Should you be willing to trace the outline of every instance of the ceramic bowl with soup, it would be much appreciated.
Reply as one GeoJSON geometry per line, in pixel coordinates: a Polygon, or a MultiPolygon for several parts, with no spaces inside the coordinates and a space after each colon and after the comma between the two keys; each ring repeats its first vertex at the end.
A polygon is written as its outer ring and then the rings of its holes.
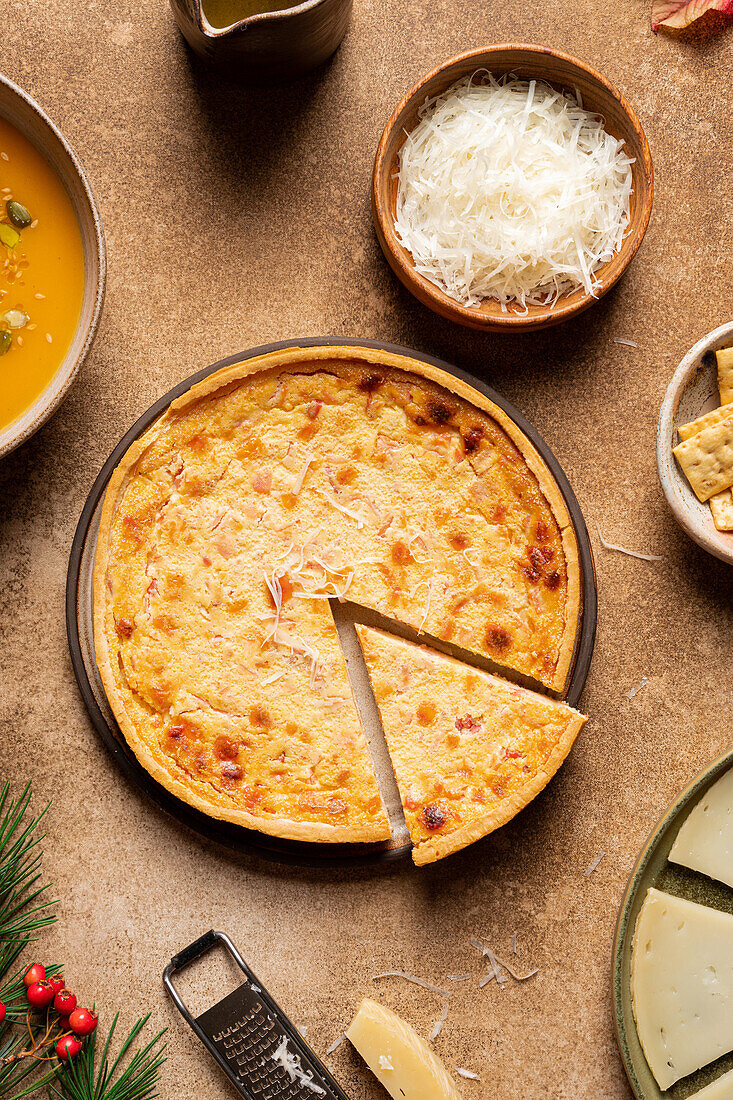
{"type": "Polygon", "coordinates": [[[96,205],[81,165],[63,137],[39,106],[17,86],[0,76],[0,457],[16,447],[40,427],[62,401],[89,351],[98,326],[104,294],[106,267],[103,233],[96,205]]]}

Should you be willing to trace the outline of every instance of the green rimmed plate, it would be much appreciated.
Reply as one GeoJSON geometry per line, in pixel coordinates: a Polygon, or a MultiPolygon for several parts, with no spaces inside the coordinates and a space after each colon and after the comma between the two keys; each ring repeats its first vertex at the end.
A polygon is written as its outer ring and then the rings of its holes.
{"type": "Polygon", "coordinates": [[[647,891],[651,887],[733,914],[733,889],[688,869],[668,862],[668,855],[680,828],[688,814],[706,792],[733,764],[733,750],[729,750],[696,776],[667,810],[650,835],[632,871],[620,909],[613,944],[613,990],[616,1038],[631,1087],[638,1100],[686,1100],[723,1073],[733,1068],[733,1052],[679,1081],[666,1091],[660,1089],[648,1066],[639,1041],[632,1007],[630,981],[632,944],[637,917],[647,891]]]}

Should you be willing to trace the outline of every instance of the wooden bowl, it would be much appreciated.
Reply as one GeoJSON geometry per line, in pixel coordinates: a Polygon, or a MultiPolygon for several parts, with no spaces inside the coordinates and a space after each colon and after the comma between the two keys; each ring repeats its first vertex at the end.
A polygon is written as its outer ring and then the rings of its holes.
{"type": "Polygon", "coordinates": [[[103,303],[106,279],[106,255],[101,221],[93,195],[81,164],[61,133],[35,101],[16,85],[0,75],[0,115],[25,136],[40,152],[60,178],[71,200],[81,233],[85,270],[83,299],[76,331],[68,351],[48,385],[35,401],[15,420],[0,431],[0,459],[36,432],[58,407],[70,388],[90,349],[97,331],[103,303]]]}
{"type": "Polygon", "coordinates": [[[699,501],[671,451],[679,441],[677,430],[678,425],[687,423],[720,405],[714,353],[717,349],[733,345],[733,322],[729,322],[712,331],[696,343],[681,360],[668,386],[661,407],[657,433],[657,463],[660,482],[667,501],[677,521],[686,533],[701,547],[721,560],[733,565],[733,532],[718,531],[714,525],[709,504],[699,501]]]}
{"type": "Polygon", "coordinates": [[[555,50],[532,45],[504,44],[469,51],[446,61],[415,84],[401,101],[388,121],[377,149],[372,182],[372,210],[375,229],[386,258],[396,275],[418,300],[443,317],[475,329],[500,332],[520,332],[554,325],[583,311],[615,285],[639,248],[649,221],[653,198],[653,168],[648,142],[638,118],[621,93],[596,70],[582,62],[555,50]],[[485,299],[478,308],[461,305],[416,271],[410,254],[398,241],[394,226],[397,191],[398,156],[406,136],[416,125],[419,110],[426,100],[445,91],[452,83],[485,68],[497,76],[514,71],[520,78],[544,80],[563,90],[580,91],[584,107],[603,115],[607,131],[625,142],[628,153],[636,160],[632,168],[633,187],[629,230],[617,255],[598,270],[595,296],[579,290],[562,297],[555,306],[529,306],[527,312],[510,309],[504,313],[497,299],[485,299]]]}

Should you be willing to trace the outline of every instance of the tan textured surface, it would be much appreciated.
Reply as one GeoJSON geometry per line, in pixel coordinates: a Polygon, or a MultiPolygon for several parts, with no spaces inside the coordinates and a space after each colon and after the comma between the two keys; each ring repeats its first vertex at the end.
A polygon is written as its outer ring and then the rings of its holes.
{"type": "MultiPolygon", "coordinates": [[[[358,0],[349,38],[327,72],[282,91],[249,93],[223,85],[190,65],[164,0],[112,4],[7,0],[2,70],[39,98],[82,154],[105,219],[110,256],[108,299],[98,344],[66,404],[36,438],[0,465],[0,714],[3,774],[33,778],[39,797],[54,796],[45,861],[62,899],[63,927],[45,937],[44,948],[67,961],[67,975],[109,1011],[120,1006],[129,1017],[147,1006],[173,1030],[163,1100],[196,1094],[215,1100],[233,1095],[160,993],[160,971],[171,952],[213,924],[227,930],[321,1052],[344,1027],[363,994],[376,995],[425,1033],[440,1011],[440,1000],[403,984],[369,981],[380,968],[405,967],[433,979],[478,968],[469,937],[478,933],[504,952],[517,931],[521,962],[542,968],[536,980],[504,990],[459,984],[436,1050],[447,1061],[484,1073],[484,1083],[462,1082],[465,1098],[619,1100],[627,1097],[610,1018],[609,949],[617,905],[637,850],[657,817],[682,784],[730,741],[730,691],[720,666],[730,662],[732,571],[696,548],[674,524],[655,477],[654,428],[663,390],[680,355],[702,334],[730,317],[731,31],[677,40],[650,33],[646,0],[491,5],[358,0]],[[63,624],[63,584],[73,529],[95,473],[120,434],[158,394],[199,365],[265,340],[318,333],[392,339],[451,359],[494,383],[533,420],[562,460],[591,523],[600,522],[605,536],[664,556],[652,565],[597,549],[601,615],[595,660],[581,706],[592,718],[553,785],[505,829],[434,869],[395,868],[381,873],[328,873],[278,868],[201,843],[161,815],[120,778],[89,725],[72,677],[63,624]],[[618,289],[590,312],[560,329],[521,338],[484,337],[454,328],[416,306],[388,271],[371,231],[367,195],[371,157],[387,113],[410,82],[440,59],[464,48],[513,38],[552,44],[592,61],[627,93],[647,128],[657,171],[657,203],[645,245],[618,289]],[[602,849],[608,854],[588,880],[582,873],[602,849]],[[626,693],[646,675],[650,682],[630,701],[626,693]],[[613,343],[614,336],[638,341],[637,350],[613,343]]],[[[344,1044],[330,1060],[354,1100],[379,1096],[344,1044]]]]}

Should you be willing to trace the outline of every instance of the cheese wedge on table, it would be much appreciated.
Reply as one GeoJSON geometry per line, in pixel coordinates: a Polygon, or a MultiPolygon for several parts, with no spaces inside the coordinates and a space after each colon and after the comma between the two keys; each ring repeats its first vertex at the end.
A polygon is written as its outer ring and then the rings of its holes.
{"type": "Polygon", "coordinates": [[[392,1011],[369,999],[365,998],[346,1032],[346,1036],[390,1095],[396,1100],[460,1100],[460,1096],[444,1066],[421,1037],[406,1023],[392,1011]]]}
{"type": "Polygon", "coordinates": [[[733,887],[733,767],[713,784],[691,811],[679,831],[668,857],[671,862],[687,867],[733,887]]]}
{"type": "Polygon", "coordinates": [[[723,912],[650,888],[637,919],[632,951],[631,988],[634,1013],[639,1039],[651,1071],[662,1089],[733,1050],[733,916],[723,912]]]}
{"type": "Polygon", "coordinates": [[[689,1100],[733,1100],[733,1069],[716,1079],[701,1090],[691,1095],[689,1100]]]}

